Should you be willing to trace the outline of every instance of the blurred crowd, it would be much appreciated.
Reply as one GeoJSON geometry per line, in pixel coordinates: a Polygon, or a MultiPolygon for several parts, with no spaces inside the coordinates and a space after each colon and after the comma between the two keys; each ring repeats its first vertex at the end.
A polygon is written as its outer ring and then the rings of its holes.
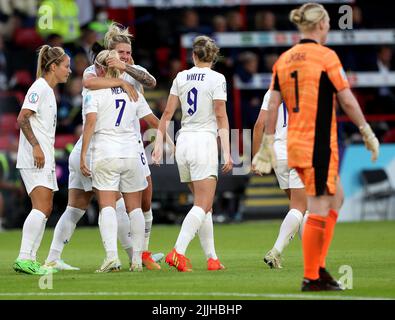
{"type": "MultiPolygon", "coordinates": [[[[16,118],[28,88],[35,81],[36,49],[43,44],[63,47],[72,59],[72,75],[67,84],[56,89],[58,104],[57,148],[59,188],[67,188],[67,156],[81,132],[82,78],[83,71],[92,63],[91,47],[94,42],[102,40],[110,20],[116,21],[129,28],[135,36],[133,43],[133,57],[135,62],[146,68],[157,78],[157,89],[146,91],[146,97],[158,118],[165,108],[168,91],[175,76],[184,67],[180,54],[180,35],[187,33],[194,33],[211,35],[216,32],[271,31],[296,30],[288,20],[288,14],[293,5],[227,7],[158,9],[153,7],[130,7],[127,0],[0,0],[0,216],[0,220],[7,206],[24,205],[25,201],[20,201],[20,197],[25,196],[15,165],[19,130],[16,126],[16,118]],[[48,9],[53,11],[53,20],[48,21],[48,9]]],[[[287,48],[226,48],[221,50],[221,58],[214,69],[224,74],[228,81],[228,113],[231,127],[235,128],[237,123],[241,123],[243,128],[252,129],[258,114],[266,88],[259,90],[246,90],[241,92],[241,119],[235,119],[233,109],[233,76],[237,74],[242,81],[248,83],[256,73],[269,73],[278,56],[287,48]]],[[[394,48],[389,45],[376,46],[342,46],[336,48],[346,71],[375,71],[386,74],[394,70],[394,48]]],[[[395,114],[395,98],[394,87],[354,89],[354,91],[366,114],[395,114]]],[[[382,12],[372,4],[356,1],[353,5],[353,29],[394,28],[395,23],[390,13],[382,12]]],[[[371,124],[381,141],[388,142],[395,141],[395,122],[382,120],[371,124]]],[[[351,142],[361,140],[355,128],[346,122],[339,125],[342,141],[351,142]]],[[[332,17],[338,16],[338,4],[327,4],[327,9],[332,17]]],[[[179,124],[180,114],[176,114],[176,131],[179,124]]],[[[330,28],[338,29],[334,22],[330,28]]],[[[26,208],[18,208],[22,213],[26,208]]],[[[60,192],[59,197],[67,196],[60,192]]],[[[143,131],[147,127],[142,123],[143,131]]]]}

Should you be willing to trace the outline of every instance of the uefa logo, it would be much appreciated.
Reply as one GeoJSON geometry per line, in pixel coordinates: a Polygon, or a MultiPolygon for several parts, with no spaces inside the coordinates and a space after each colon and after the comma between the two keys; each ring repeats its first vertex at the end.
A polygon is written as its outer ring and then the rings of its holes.
{"type": "Polygon", "coordinates": [[[29,93],[28,100],[31,103],[37,103],[37,102],[39,98],[38,94],[34,92],[30,94],[29,93]]]}

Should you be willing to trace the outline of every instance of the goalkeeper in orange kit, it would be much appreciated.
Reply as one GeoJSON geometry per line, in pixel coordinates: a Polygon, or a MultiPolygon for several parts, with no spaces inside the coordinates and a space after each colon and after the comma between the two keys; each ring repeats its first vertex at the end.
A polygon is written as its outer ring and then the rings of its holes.
{"type": "Polygon", "coordinates": [[[270,98],[265,131],[260,149],[253,159],[253,170],[268,173],[277,165],[273,145],[278,108],[282,101],[286,104],[289,115],[288,132],[288,167],[296,169],[306,189],[309,215],[305,225],[302,238],[304,262],[304,278],[301,286],[302,291],[342,290],[341,286],[329,273],[326,268],[326,258],[333,235],[338,214],[337,210],[343,200],[343,192],[338,173],[338,150],[335,105],[336,97],[345,112],[360,130],[367,149],[371,151],[373,162],[377,159],[379,151],[379,142],[365,119],[358,103],[351,91],[340,61],[336,53],[332,50],[324,46],[329,30],[329,15],[322,5],[315,3],[308,3],[290,12],[290,19],[298,28],[302,35],[300,42],[281,55],[273,67],[273,71],[271,87],[272,93],[270,98]]]}

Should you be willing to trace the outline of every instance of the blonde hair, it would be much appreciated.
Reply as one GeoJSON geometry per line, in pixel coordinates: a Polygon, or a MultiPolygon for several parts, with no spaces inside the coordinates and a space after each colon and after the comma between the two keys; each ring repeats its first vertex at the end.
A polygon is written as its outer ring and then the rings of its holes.
{"type": "Polygon", "coordinates": [[[207,36],[199,36],[194,39],[193,46],[193,52],[199,60],[199,61],[204,62],[210,62],[214,63],[217,61],[219,53],[219,49],[216,44],[214,40],[207,36]]]}
{"type": "Polygon", "coordinates": [[[324,7],[320,4],[316,3],[306,3],[300,7],[291,11],[289,17],[290,21],[296,25],[301,32],[314,30],[317,24],[324,19],[329,17],[328,13],[324,7]]]}
{"type": "Polygon", "coordinates": [[[102,50],[97,56],[94,62],[97,65],[101,67],[106,71],[105,76],[107,78],[119,78],[120,74],[120,71],[116,68],[111,68],[107,66],[107,61],[106,63],[107,58],[111,58],[114,57],[119,59],[119,57],[118,53],[114,50],[102,50]]]}
{"type": "Polygon", "coordinates": [[[126,43],[130,45],[131,45],[131,40],[133,36],[130,32],[129,34],[128,28],[124,28],[119,24],[112,22],[109,28],[104,37],[104,47],[107,49],[111,50],[115,49],[116,45],[120,43],[126,43]]]}
{"type": "Polygon", "coordinates": [[[54,63],[58,65],[62,62],[66,54],[63,49],[64,48],[58,47],[51,47],[48,45],[44,45],[39,49],[38,54],[38,58],[36,76],[37,79],[41,77],[45,74],[50,70],[50,66],[54,63]]]}

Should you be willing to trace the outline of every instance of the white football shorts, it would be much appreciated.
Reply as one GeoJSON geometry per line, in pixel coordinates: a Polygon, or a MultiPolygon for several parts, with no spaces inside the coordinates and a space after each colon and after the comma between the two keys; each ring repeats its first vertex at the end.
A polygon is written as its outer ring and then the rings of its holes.
{"type": "Polygon", "coordinates": [[[47,168],[37,169],[39,168],[34,168],[30,169],[20,169],[20,173],[26,189],[29,196],[35,187],[42,186],[52,190],[54,192],[59,190],[58,188],[56,174],[54,170],[47,168]]]}
{"type": "MultiPolygon", "coordinates": [[[[86,191],[84,192],[92,191],[92,177],[87,177],[83,175],[80,169],[80,150],[73,149],[69,157],[69,182],[68,189],[80,189],[86,191]]],[[[87,155],[87,166],[90,167],[90,155],[87,155]]]]}
{"type": "Polygon", "coordinates": [[[210,177],[218,178],[218,148],[217,139],[214,134],[207,132],[182,132],[179,136],[176,143],[176,160],[178,167],[181,182],[184,183],[206,179],[210,177]]]}
{"type": "Polygon", "coordinates": [[[274,170],[280,187],[282,190],[289,189],[297,189],[304,188],[304,185],[295,169],[289,169],[288,166],[288,161],[286,160],[278,160],[277,163],[277,168],[274,170]]]}
{"type": "Polygon", "coordinates": [[[141,159],[137,158],[111,158],[103,159],[93,163],[92,169],[93,187],[102,191],[119,191],[123,193],[129,193],[141,191],[148,187],[148,183],[146,177],[144,174],[144,170],[141,159]]]}

